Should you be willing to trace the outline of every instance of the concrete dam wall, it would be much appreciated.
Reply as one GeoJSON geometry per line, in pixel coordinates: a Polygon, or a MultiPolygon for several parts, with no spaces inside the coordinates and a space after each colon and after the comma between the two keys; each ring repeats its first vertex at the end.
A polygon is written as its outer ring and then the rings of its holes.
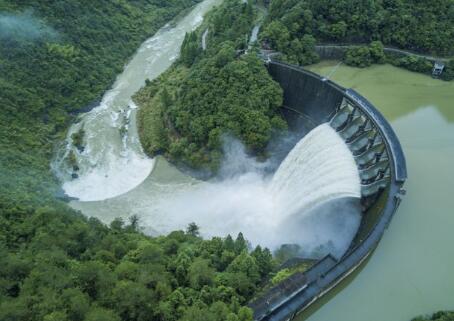
{"type": "Polygon", "coordinates": [[[284,102],[282,110],[291,130],[298,133],[302,137],[315,127],[323,123],[329,123],[339,134],[348,146],[354,157],[360,174],[362,219],[358,232],[347,251],[339,260],[328,254],[304,272],[298,272],[268,291],[248,305],[254,310],[254,319],[278,321],[291,320],[353,272],[371,253],[376,247],[398,207],[401,199],[405,192],[402,187],[407,177],[405,157],[398,139],[390,125],[375,107],[357,92],[351,89],[346,89],[318,75],[298,67],[272,61],[268,65],[269,74],[280,84],[284,91],[284,102]]]}

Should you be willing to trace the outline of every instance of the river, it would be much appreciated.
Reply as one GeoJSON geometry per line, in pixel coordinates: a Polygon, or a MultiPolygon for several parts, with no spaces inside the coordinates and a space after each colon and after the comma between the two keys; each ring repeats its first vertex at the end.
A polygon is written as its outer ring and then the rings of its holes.
{"type": "Polygon", "coordinates": [[[346,285],[335,290],[336,295],[324,299],[301,316],[299,320],[322,321],[332,320],[341,321],[374,321],[393,320],[408,321],[417,315],[430,313],[442,309],[454,309],[454,231],[454,82],[445,82],[388,65],[377,65],[364,69],[353,68],[342,65],[336,67],[337,62],[323,62],[308,68],[322,75],[330,75],[331,79],[346,87],[354,88],[371,101],[391,123],[401,142],[406,156],[409,176],[406,186],[407,194],[378,247],[362,271],[346,285]]]}
{"type": "Polygon", "coordinates": [[[146,156],[141,147],[136,126],[136,112],[137,106],[131,100],[132,95],[144,85],[146,79],[154,79],[167,69],[178,57],[180,48],[186,33],[194,30],[202,23],[204,14],[223,0],[205,0],[197,5],[185,16],[174,23],[169,23],[143,43],[118,77],[110,90],[106,92],[100,105],[89,112],[81,115],[76,123],[70,127],[66,144],[66,148],[62,148],[54,161],[52,166],[57,175],[63,182],[63,188],[66,194],[84,201],[99,201],[113,198],[128,192],[142,183],[150,174],[154,165],[154,161],[146,156]],[[71,136],[81,129],[85,131],[83,142],[85,147],[83,151],[78,151],[72,144],[71,136]],[[79,169],[77,179],[71,179],[72,169],[67,164],[68,155],[72,151],[75,155],[79,169]]]}

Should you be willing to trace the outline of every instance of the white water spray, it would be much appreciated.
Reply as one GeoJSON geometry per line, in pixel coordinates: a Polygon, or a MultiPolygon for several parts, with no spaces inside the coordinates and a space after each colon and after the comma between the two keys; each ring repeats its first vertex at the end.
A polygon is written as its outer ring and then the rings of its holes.
{"type": "Polygon", "coordinates": [[[297,144],[282,163],[273,177],[270,188],[274,201],[282,212],[280,216],[294,214],[297,210],[306,213],[316,205],[339,198],[361,197],[359,174],[352,154],[340,136],[327,124],[322,124],[314,129],[297,144]]]}
{"type": "Polygon", "coordinates": [[[89,112],[82,115],[79,123],[72,126],[69,131],[65,149],[59,152],[51,167],[63,182],[63,188],[67,195],[86,201],[104,200],[118,196],[133,189],[143,182],[150,173],[153,167],[153,160],[148,158],[143,151],[138,138],[136,123],[136,107],[131,99],[132,95],[144,85],[146,79],[153,79],[166,70],[178,56],[180,47],[186,33],[198,27],[203,20],[203,15],[220,0],[205,0],[197,5],[189,14],[179,21],[175,27],[165,26],[151,38],[144,42],[135,55],[118,77],[112,89],[105,94],[100,105],[89,112]],[[85,148],[81,153],[72,144],[71,135],[79,130],[82,126],[86,134],[83,140],[85,148]],[[69,166],[68,157],[72,151],[76,159],[78,178],[72,179],[73,169],[69,166]]]}
{"type": "Polygon", "coordinates": [[[154,233],[165,234],[177,229],[183,229],[191,222],[195,222],[200,226],[203,237],[234,235],[242,231],[254,246],[258,244],[274,249],[285,243],[295,243],[301,245],[305,255],[323,255],[329,253],[339,257],[345,252],[356,232],[360,222],[360,211],[356,206],[360,196],[359,175],[352,155],[345,143],[328,124],[322,124],[307,135],[294,147],[272,177],[265,174],[269,164],[259,163],[247,156],[241,144],[237,142],[227,143],[225,165],[221,170],[222,180],[214,182],[203,182],[184,189],[174,189],[172,193],[155,198],[149,203],[136,205],[140,210],[132,213],[141,216],[142,224],[152,229],[154,233]]]}

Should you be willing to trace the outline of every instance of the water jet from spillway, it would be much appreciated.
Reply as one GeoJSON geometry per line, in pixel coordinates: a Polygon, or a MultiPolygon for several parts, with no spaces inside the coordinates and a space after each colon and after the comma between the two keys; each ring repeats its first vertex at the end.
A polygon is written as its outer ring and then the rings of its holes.
{"type": "Polygon", "coordinates": [[[361,198],[359,175],[354,158],[347,146],[339,135],[327,124],[322,124],[314,129],[295,146],[277,170],[271,182],[270,191],[279,206],[282,215],[290,215],[298,211],[304,214],[316,205],[339,198],[361,198]]]}
{"type": "Polygon", "coordinates": [[[197,222],[204,237],[235,235],[242,231],[254,246],[258,244],[274,249],[285,243],[295,243],[300,245],[305,255],[323,255],[329,252],[338,257],[346,251],[358,228],[361,216],[359,208],[350,200],[360,200],[360,184],[358,172],[353,156],[340,136],[327,124],[322,124],[313,130],[297,143],[278,168],[274,175],[267,175],[267,164],[259,163],[252,158],[247,156],[241,144],[233,142],[227,143],[225,164],[221,170],[224,179],[213,182],[204,182],[185,190],[173,193],[153,202],[139,214],[143,223],[159,233],[165,234],[176,229],[184,229],[189,222],[197,222]]]}

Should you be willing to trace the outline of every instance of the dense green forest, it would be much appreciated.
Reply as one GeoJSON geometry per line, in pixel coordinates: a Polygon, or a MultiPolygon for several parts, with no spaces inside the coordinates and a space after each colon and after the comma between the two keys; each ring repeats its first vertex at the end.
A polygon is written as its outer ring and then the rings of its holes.
{"type": "Polygon", "coordinates": [[[63,137],[74,113],[85,110],[96,104],[141,42],[174,17],[197,2],[193,0],[156,1],[152,0],[118,1],[0,1],[0,138],[0,321],[48,321],[185,320],[251,320],[251,310],[241,307],[251,296],[257,286],[275,265],[270,252],[259,248],[249,253],[244,237],[204,240],[199,237],[196,225],[191,224],[186,232],[175,232],[165,237],[151,238],[141,234],[136,217],[126,224],[116,219],[108,228],[96,219],[86,218],[54,198],[58,185],[50,172],[50,162],[56,142],[63,137]]]}
{"type": "Polygon", "coordinates": [[[60,1],[51,3],[47,1],[14,1],[0,0],[0,105],[3,109],[0,118],[0,195],[28,203],[35,201],[45,203],[56,187],[49,172],[49,160],[52,156],[55,141],[63,136],[71,118],[71,113],[83,110],[99,101],[103,93],[112,83],[128,59],[135,51],[140,43],[183,10],[195,4],[198,0],[172,0],[168,1],[140,0],[130,2],[120,1],[60,1]]]}
{"type": "Polygon", "coordinates": [[[165,321],[181,320],[232,321],[252,321],[251,310],[242,306],[254,293],[256,288],[272,270],[275,264],[269,251],[258,247],[248,254],[248,244],[240,233],[234,241],[231,237],[202,240],[198,235],[197,225],[191,224],[186,232],[178,231],[162,237],[154,238],[147,237],[137,231],[137,220],[133,218],[128,225],[119,220],[114,220],[109,229],[94,218],[88,219],[68,214],[64,208],[16,208],[12,210],[0,202],[1,219],[0,231],[0,320],[5,321],[80,321],[154,320],[165,321]]]}
{"type": "Polygon", "coordinates": [[[282,102],[282,89],[270,77],[263,63],[252,49],[250,54],[242,54],[248,45],[247,39],[253,27],[256,14],[252,5],[236,0],[226,0],[220,7],[212,12],[203,26],[193,33],[187,35],[182,47],[180,60],[167,72],[157,79],[151,82],[134,97],[141,107],[139,114],[139,131],[144,148],[151,155],[162,153],[171,160],[194,168],[215,171],[222,157],[222,139],[224,135],[231,135],[241,140],[252,154],[261,155],[274,132],[286,129],[286,124],[278,112],[282,102]],[[209,32],[207,39],[208,47],[204,52],[201,47],[201,34],[208,28],[209,32]]]}
{"type": "MultiPolygon", "coordinates": [[[[282,59],[292,63],[309,64],[317,61],[318,57],[314,49],[315,44],[327,43],[332,44],[367,44],[380,42],[384,45],[437,56],[454,56],[454,2],[450,0],[439,0],[427,2],[415,0],[400,0],[376,1],[362,0],[358,1],[344,0],[271,0],[269,8],[269,14],[265,22],[261,38],[267,45],[283,54],[282,59]]],[[[369,45],[354,49],[349,52],[346,61],[356,66],[365,66],[371,63],[380,62],[374,60],[373,54],[369,53],[369,45]]],[[[427,72],[428,61],[411,57],[401,58],[389,57],[388,62],[414,71],[427,72]]],[[[454,79],[454,61],[450,61],[447,66],[446,79],[454,79]]]]}

